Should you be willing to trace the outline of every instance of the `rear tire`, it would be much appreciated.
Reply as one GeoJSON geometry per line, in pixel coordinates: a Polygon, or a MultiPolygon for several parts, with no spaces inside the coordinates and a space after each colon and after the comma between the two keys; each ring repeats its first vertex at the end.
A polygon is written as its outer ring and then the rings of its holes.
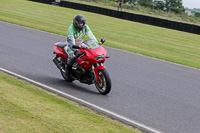
{"type": "Polygon", "coordinates": [[[111,90],[111,80],[109,74],[106,69],[101,69],[98,71],[99,77],[99,81],[96,81],[95,84],[96,87],[99,92],[104,95],[108,94],[111,90]]]}

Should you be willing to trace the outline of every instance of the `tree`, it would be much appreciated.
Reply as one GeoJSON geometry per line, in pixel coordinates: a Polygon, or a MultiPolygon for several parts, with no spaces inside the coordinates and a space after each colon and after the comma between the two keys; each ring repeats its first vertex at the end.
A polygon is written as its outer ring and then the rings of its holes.
{"type": "Polygon", "coordinates": [[[165,9],[165,5],[164,1],[160,0],[156,0],[152,3],[154,4],[154,9],[158,9],[163,10],[165,9]]]}
{"type": "Polygon", "coordinates": [[[138,3],[139,5],[147,7],[152,8],[163,10],[168,12],[172,11],[176,13],[180,13],[185,11],[185,9],[182,4],[182,0],[138,0],[138,3]]]}
{"type": "Polygon", "coordinates": [[[165,7],[167,12],[172,11],[176,13],[184,12],[185,10],[185,9],[182,4],[182,0],[164,0],[165,2],[165,7]]]}
{"type": "Polygon", "coordinates": [[[150,9],[153,5],[153,0],[139,0],[138,3],[140,5],[146,7],[150,7],[150,9]]]}
{"type": "Polygon", "coordinates": [[[195,16],[198,17],[200,17],[200,12],[195,12],[195,16]]]}

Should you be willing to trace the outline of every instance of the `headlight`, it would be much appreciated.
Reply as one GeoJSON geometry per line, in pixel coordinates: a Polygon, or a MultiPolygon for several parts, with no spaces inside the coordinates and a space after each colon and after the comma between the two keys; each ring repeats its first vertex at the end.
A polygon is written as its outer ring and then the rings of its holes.
{"type": "Polygon", "coordinates": [[[100,60],[104,59],[104,54],[103,54],[99,56],[96,56],[95,58],[96,60],[100,60]]]}

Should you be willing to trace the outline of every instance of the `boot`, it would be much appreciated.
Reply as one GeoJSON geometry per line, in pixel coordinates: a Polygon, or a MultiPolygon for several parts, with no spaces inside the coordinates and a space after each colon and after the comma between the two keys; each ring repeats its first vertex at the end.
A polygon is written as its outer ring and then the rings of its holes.
{"type": "Polygon", "coordinates": [[[68,64],[67,63],[66,74],[66,78],[69,79],[70,77],[70,72],[72,67],[68,64]]]}
{"type": "Polygon", "coordinates": [[[70,73],[72,69],[72,66],[76,58],[77,57],[72,57],[74,58],[68,59],[67,64],[66,72],[66,76],[69,80],[70,76],[70,73]]]}

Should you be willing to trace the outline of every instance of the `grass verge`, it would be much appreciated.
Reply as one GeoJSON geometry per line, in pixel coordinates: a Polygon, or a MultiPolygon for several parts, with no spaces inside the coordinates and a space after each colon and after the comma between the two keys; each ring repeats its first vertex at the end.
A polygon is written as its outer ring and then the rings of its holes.
{"type": "Polygon", "coordinates": [[[68,100],[54,95],[30,84],[20,80],[14,77],[5,74],[0,71],[0,132],[3,133],[54,133],[117,133],[142,133],[140,131],[131,127],[101,115],[97,113],[68,100]]]}

